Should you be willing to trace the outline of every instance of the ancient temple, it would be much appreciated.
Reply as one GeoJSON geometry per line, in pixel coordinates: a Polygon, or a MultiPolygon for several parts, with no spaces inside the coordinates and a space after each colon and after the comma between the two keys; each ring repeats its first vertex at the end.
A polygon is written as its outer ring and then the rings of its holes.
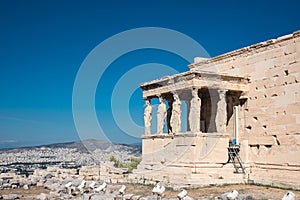
{"type": "Polygon", "coordinates": [[[143,156],[142,161],[135,173],[135,180],[154,181],[161,181],[171,185],[176,184],[196,186],[215,184],[244,183],[251,182],[286,187],[300,188],[300,82],[300,31],[260,43],[211,58],[195,58],[194,63],[190,64],[187,72],[165,77],[141,84],[145,106],[144,118],[145,122],[145,133],[142,139],[142,145],[143,156]],[[159,99],[159,103],[156,113],[152,107],[151,102],[155,98],[159,99]],[[156,131],[151,133],[152,125],[153,118],[157,119],[155,126],[156,131]],[[181,116],[184,107],[187,115],[184,122],[181,116]],[[188,124],[186,130],[182,131],[182,123],[188,124]]]}

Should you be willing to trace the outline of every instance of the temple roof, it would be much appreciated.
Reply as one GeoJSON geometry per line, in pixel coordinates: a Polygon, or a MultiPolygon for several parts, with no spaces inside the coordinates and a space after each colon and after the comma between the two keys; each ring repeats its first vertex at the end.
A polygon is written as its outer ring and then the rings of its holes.
{"type": "Polygon", "coordinates": [[[174,91],[184,90],[194,88],[223,89],[225,90],[240,91],[244,92],[249,91],[247,85],[249,81],[248,78],[235,76],[231,76],[226,74],[219,74],[211,72],[205,71],[200,71],[196,69],[191,69],[190,71],[177,74],[171,76],[167,76],[141,84],[140,86],[143,91],[143,96],[144,98],[156,96],[174,91]]]}

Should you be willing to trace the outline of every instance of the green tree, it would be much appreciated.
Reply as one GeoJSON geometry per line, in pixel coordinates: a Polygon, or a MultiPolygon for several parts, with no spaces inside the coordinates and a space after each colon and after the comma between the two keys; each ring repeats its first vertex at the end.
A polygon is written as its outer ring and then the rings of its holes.
{"type": "Polygon", "coordinates": [[[113,156],[110,156],[109,161],[113,162],[114,163],[114,167],[119,168],[128,168],[128,170],[130,173],[135,169],[136,169],[138,165],[141,161],[143,159],[139,158],[131,157],[130,160],[131,161],[127,163],[123,163],[121,162],[113,156]]]}

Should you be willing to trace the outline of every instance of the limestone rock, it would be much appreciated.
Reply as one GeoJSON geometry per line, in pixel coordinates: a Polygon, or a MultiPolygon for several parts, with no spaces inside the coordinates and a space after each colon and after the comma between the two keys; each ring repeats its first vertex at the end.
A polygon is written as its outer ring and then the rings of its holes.
{"type": "Polygon", "coordinates": [[[13,173],[1,173],[0,176],[1,179],[11,179],[15,178],[16,175],[13,173]]]}
{"type": "Polygon", "coordinates": [[[58,191],[63,189],[63,185],[62,187],[59,183],[56,183],[50,180],[47,180],[44,185],[44,188],[54,191],[58,191]]]}
{"type": "Polygon", "coordinates": [[[177,196],[179,199],[182,199],[187,196],[187,191],[183,189],[177,196]]]}
{"type": "Polygon", "coordinates": [[[155,195],[150,195],[152,196],[148,196],[140,198],[140,200],[157,200],[157,196],[155,195]]]}
{"type": "Polygon", "coordinates": [[[26,183],[23,187],[24,190],[28,190],[29,188],[29,187],[26,183]]]}
{"type": "Polygon", "coordinates": [[[186,196],[182,199],[185,200],[194,200],[192,197],[186,196]]]}
{"type": "Polygon", "coordinates": [[[114,200],[115,198],[116,197],[112,194],[96,194],[92,196],[91,199],[92,200],[114,200]]]}
{"type": "Polygon", "coordinates": [[[59,167],[55,166],[48,166],[46,170],[48,172],[58,172],[59,171],[59,167]]]}
{"type": "Polygon", "coordinates": [[[135,195],[131,197],[131,200],[140,200],[141,196],[139,195],[135,195]]]}
{"type": "Polygon", "coordinates": [[[43,187],[44,185],[45,184],[41,181],[40,181],[36,183],[36,186],[39,187],[43,187]]]}
{"type": "Polygon", "coordinates": [[[55,192],[51,191],[49,194],[49,199],[54,199],[59,197],[61,195],[57,192],[55,192]]]}
{"type": "Polygon", "coordinates": [[[227,199],[232,200],[236,199],[238,196],[238,191],[235,190],[231,191],[231,192],[227,194],[227,199]]]}
{"type": "Polygon", "coordinates": [[[45,173],[42,178],[45,180],[50,179],[55,176],[54,175],[53,173],[45,173]]]}
{"type": "Polygon", "coordinates": [[[12,188],[11,184],[7,183],[5,183],[2,185],[3,189],[8,189],[12,188]]]}
{"type": "Polygon", "coordinates": [[[82,195],[82,200],[89,200],[91,198],[92,194],[86,193],[82,195]]]}
{"type": "Polygon", "coordinates": [[[296,198],[295,194],[293,192],[290,192],[286,193],[282,199],[283,200],[295,200],[296,198]]]}
{"type": "Polygon", "coordinates": [[[41,200],[48,200],[49,199],[47,194],[43,193],[39,194],[41,195],[37,195],[36,199],[41,200]]]}
{"type": "Polygon", "coordinates": [[[123,199],[126,200],[131,200],[134,195],[135,194],[125,194],[124,196],[123,194],[123,199]]]}
{"type": "Polygon", "coordinates": [[[11,200],[18,199],[22,197],[21,195],[15,194],[5,194],[7,195],[2,195],[2,199],[11,200]]]}
{"type": "Polygon", "coordinates": [[[123,184],[119,190],[119,194],[123,195],[125,192],[126,188],[125,184],[124,186],[123,184]]]}

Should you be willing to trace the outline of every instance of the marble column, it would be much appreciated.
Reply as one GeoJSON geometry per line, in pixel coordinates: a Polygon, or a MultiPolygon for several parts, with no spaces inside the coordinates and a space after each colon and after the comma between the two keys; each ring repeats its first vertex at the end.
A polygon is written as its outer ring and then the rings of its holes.
{"type": "Polygon", "coordinates": [[[218,95],[219,99],[217,103],[216,121],[216,126],[217,132],[221,133],[225,133],[226,131],[227,113],[227,111],[226,106],[227,108],[226,101],[226,90],[220,89],[218,91],[218,95]]]}
{"type": "Polygon", "coordinates": [[[164,124],[166,116],[167,111],[166,110],[166,106],[162,97],[160,95],[159,97],[159,101],[160,103],[157,110],[157,134],[163,134],[164,128],[164,124]]]}
{"type": "Polygon", "coordinates": [[[177,134],[181,132],[181,102],[177,94],[174,94],[173,97],[174,97],[174,101],[172,105],[172,113],[170,123],[171,123],[172,131],[173,134],[177,134]]]}
{"type": "Polygon", "coordinates": [[[152,116],[152,107],[150,101],[150,99],[146,99],[145,102],[144,117],[145,134],[145,135],[149,135],[151,134],[151,130],[152,116]]]}
{"type": "Polygon", "coordinates": [[[200,120],[201,104],[201,100],[198,95],[198,89],[194,88],[192,90],[192,98],[190,104],[189,121],[190,131],[194,133],[196,132],[200,132],[200,120]]]}
{"type": "Polygon", "coordinates": [[[189,117],[190,119],[190,114],[191,100],[189,99],[190,100],[185,100],[187,112],[187,120],[186,118],[187,124],[187,132],[191,131],[190,126],[189,117]]]}
{"type": "Polygon", "coordinates": [[[167,110],[167,118],[166,122],[167,126],[167,130],[168,134],[172,133],[171,120],[172,112],[173,104],[173,100],[171,99],[166,100],[168,101],[168,106],[169,108],[167,110]]]}
{"type": "Polygon", "coordinates": [[[210,100],[210,104],[209,109],[208,107],[210,113],[209,126],[207,128],[207,132],[211,133],[216,132],[217,132],[216,124],[217,118],[217,104],[219,100],[219,98],[218,91],[213,89],[209,89],[210,100]]]}

